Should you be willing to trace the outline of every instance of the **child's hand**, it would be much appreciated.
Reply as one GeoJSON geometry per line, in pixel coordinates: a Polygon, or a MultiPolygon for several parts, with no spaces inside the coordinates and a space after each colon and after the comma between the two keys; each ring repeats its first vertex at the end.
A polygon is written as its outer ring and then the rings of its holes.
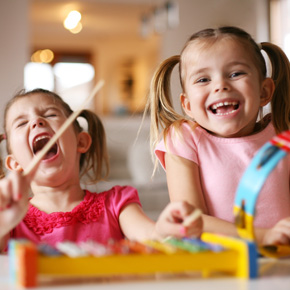
{"type": "Polygon", "coordinates": [[[8,233],[12,229],[22,220],[26,213],[28,208],[29,200],[29,178],[23,176],[21,172],[10,172],[8,176],[0,180],[0,237],[2,237],[8,233]]]}
{"type": "Polygon", "coordinates": [[[289,245],[290,243],[290,217],[284,219],[279,221],[275,226],[268,230],[266,232],[263,239],[263,245],[279,245],[277,244],[284,245],[289,245]]]}
{"type": "Polygon", "coordinates": [[[196,214],[197,209],[188,203],[186,202],[171,202],[163,211],[159,217],[156,223],[155,228],[155,232],[159,238],[163,239],[169,236],[172,236],[180,238],[182,237],[189,236],[199,237],[202,234],[203,222],[201,217],[199,213],[194,219],[191,219],[191,216],[196,214]]]}

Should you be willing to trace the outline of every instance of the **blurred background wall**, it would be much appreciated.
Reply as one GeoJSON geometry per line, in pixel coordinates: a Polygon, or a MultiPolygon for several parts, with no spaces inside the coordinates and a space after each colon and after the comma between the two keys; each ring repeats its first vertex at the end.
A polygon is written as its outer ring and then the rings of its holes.
{"type": "MultiPolygon", "coordinates": [[[[133,0],[85,0],[79,1],[57,0],[14,0],[0,2],[0,25],[1,52],[0,61],[1,107],[9,97],[24,85],[24,65],[31,61],[31,56],[38,50],[50,49],[54,54],[54,58],[51,63],[52,66],[59,62],[70,60],[90,63],[94,69],[94,79],[105,78],[106,86],[95,101],[94,109],[101,114],[109,114],[127,111],[132,112],[142,112],[144,107],[150,79],[157,64],[166,57],[179,53],[187,38],[193,33],[203,28],[224,25],[234,25],[242,27],[252,34],[257,41],[266,41],[270,39],[270,0],[179,0],[173,1],[133,0]],[[82,15],[82,31],[76,35],[63,28],[63,21],[71,10],[79,10],[82,15]],[[171,14],[171,23],[166,22],[166,15],[168,7],[171,14]]],[[[66,94],[65,90],[60,90],[59,86],[52,88],[66,94]]],[[[80,87],[74,87],[74,91],[85,91],[80,87]]]]}

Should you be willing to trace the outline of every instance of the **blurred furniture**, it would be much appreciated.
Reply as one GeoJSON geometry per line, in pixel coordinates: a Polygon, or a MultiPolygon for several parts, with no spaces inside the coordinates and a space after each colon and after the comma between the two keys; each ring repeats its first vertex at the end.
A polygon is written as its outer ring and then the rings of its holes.
{"type": "Polygon", "coordinates": [[[149,217],[156,219],[162,210],[167,204],[169,200],[166,181],[166,176],[164,171],[161,167],[152,178],[153,168],[153,164],[150,153],[149,136],[150,120],[146,117],[141,127],[142,120],[142,116],[129,116],[125,115],[123,116],[103,117],[102,119],[105,129],[107,137],[107,142],[110,160],[110,173],[108,181],[100,182],[95,185],[86,185],[85,187],[92,191],[100,192],[116,185],[130,185],[137,188],[143,208],[149,217]],[[138,133],[139,128],[141,128],[139,134],[138,133]]]}

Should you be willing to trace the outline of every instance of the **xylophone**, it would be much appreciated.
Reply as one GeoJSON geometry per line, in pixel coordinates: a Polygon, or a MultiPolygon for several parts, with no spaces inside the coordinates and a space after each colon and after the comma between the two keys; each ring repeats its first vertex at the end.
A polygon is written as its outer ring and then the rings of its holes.
{"type": "Polygon", "coordinates": [[[78,244],[67,242],[57,244],[55,248],[45,245],[36,245],[26,240],[10,240],[9,245],[10,275],[11,282],[21,287],[36,287],[39,277],[109,277],[121,275],[142,275],[158,273],[171,273],[198,272],[204,277],[208,277],[212,274],[221,273],[241,278],[257,278],[257,255],[255,243],[245,241],[240,239],[204,233],[201,240],[190,238],[180,239],[170,238],[163,242],[150,240],[142,242],[123,240],[116,242],[112,241],[105,245],[90,241],[78,244]]]}

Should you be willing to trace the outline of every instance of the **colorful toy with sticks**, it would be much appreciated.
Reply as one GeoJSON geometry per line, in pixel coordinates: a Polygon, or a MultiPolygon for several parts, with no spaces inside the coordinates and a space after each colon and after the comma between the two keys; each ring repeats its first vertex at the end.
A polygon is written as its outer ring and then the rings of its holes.
{"type": "Polygon", "coordinates": [[[145,241],[141,243],[125,240],[109,243],[105,245],[90,241],[78,245],[70,242],[57,244],[57,249],[47,247],[39,247],[27,241],[11,240],[9,244],[9,251],[12,282],[22,287],[36,287],[38,278],[45,277],[113,277],[123,275],[145,275],[157,273],[170,273],[199,272],[204,278],[216,273],[222,273],[241,278],[257,278],[257,256],[255,244],[244,240],[207,234],[203,234],[202,240],[194,239],[169,239],[163,243],[155,241],[145,241]]]}

